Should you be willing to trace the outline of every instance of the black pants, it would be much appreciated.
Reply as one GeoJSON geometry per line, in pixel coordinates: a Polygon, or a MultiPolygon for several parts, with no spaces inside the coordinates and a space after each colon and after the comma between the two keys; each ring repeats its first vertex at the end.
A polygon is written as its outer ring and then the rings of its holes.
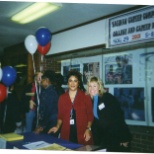
{"type": "Polygon", "coordinates": [[[116,139],[116,137],[111,137],[111,135],[109,135],[109,132],[104,132],[103,134],[103,128],[102,128],[100,123],[98,122],[100,121],[94,120],[93,124],[92,125],[92,133],[93,137],[94,145],[100,146],[103,150],[103,148],[107,149],[108,152],[128,152],[132,151],[130,149],[130,145],[129,143],[128,147],[120,146],[120,144],[116,139]]]}

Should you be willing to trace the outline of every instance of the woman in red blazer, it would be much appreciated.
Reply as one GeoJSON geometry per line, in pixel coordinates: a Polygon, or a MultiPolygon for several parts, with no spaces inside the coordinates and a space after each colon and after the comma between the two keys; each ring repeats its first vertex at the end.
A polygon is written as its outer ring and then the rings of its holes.
{"type": "Polygon", "coordinates": [[[71,70],[67,75],[68,89],[65,94],[62,94],[59,99],[58,104],[58,116],[57,125],[54,127],[50,129],[48,133],[54,133],[58,131],[60,128],[60,138],[71,141],[72,142],[80,144],[87,145],[93,144],[91,133],[91,127],[93,119],[93,115],[91,98],[82,91],[79,88],[79,81],[81,81],[81,74],[75,70],[71,70]]]}

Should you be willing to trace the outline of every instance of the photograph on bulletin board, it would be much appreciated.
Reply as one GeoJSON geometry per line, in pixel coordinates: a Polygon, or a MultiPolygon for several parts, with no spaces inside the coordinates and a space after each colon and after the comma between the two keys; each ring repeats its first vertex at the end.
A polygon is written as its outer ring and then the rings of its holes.
{"type": "Polygon", "coordinates": [[[63,66],[63,73],[64,81],[64,85],[67,85],[67,75],[69,71],[69,70],[74,69],[78,71],[79,73],[80,71],[80,64],[77,64],[73,65],[63,66]]]}
{"type": "Polygon", "coordinates": [[[98,77],[99,79],[100,77],[100,63],[98,62],[93,62],[91,63],[83,63],[83,83],[86,84],[89,77],[94,76],[98,77]]]}
{"type": "Polygon", "coordinates": [[[132,54],[126,54],[122,55],[119,55],[115,56],[105,57],[104,61],[105,73],[105,84],[132,84],[132,68],[133,70],[132,65],[132,54]]]}
{"type": "MultiPolygon", "coordinates": [[[[143,77],[141,75],[142,71],[143,73],[143,68],[147,69],[146,70],[146,75],[147,75],[146,79],[147,83],[148,83],[152,86],[154,82],[153,83],[154,79],[153,81],[154,68],[153,70],[154,62],[154,51],[152,50],[154,50],[153,48],[150,52],[148,51],[145,52],[140,54],[139,57],[139,62],[140,66],[143,66],[142,69],[140,69],[139,79],[140,78],[142,77],[142,79],[141,81],[145,80],[145,77],[143,77]]],[[[143,75],[145,76],[145,74],[142,74],[143,75]]]]}
{"type": "Polygon", "coordinates": [[[144,97],[144,88],[114,88],[114,95],[117,99],[119,102],[121,107],[124,112],[124,116],[126,120],[144,121],[145,121],[145,114],[144,97]]]}

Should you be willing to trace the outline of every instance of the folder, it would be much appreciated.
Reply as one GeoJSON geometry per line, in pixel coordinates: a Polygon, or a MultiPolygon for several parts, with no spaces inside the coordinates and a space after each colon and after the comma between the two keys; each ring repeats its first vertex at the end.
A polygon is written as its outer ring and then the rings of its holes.
{"type": "Polygon", "coordinates": [[[68,151],[72,151],[72,150],[58,144],[54,143],[53,144],[49,144],[51,145],[44,147],[36,149],[39,150],[57,150],[64,151],[64,150],[68,151]]]}
{"type": "Polygon", "coordinates": [[[19,134],[13,133],[7,133],[5,134],[0,134],[0,138],[1,138],[7,141],[11,141],[20,140],[24,139],[24,136],[19,134]]]}
{"type": "Polygon", "coordinates": [[[35,141],[37,142],[33,142],[28,144],[22,145],[26,148],[32,150],[58,150],[62,151],[65,150],[72,151],[72,150],[58,144],[54,143],[51,144],[44,141],[35,141]]]}

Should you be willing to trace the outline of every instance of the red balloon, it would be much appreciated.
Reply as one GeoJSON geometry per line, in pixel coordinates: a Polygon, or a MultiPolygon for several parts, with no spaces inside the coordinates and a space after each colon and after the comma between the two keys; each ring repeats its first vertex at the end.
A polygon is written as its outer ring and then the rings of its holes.
{"type": "Polygon", "coordinates": [[[45,55],[49,50],[51,46],[51,42],[50,41],[47,45],[43,46],[42,47],[39,43],[38,46],[38,52],[42,54],[43,55],[45,55]]]}
{"type": "Polygon", "coordinates": [[[5,99],[7,95],[7,91],[6,87],[2,84],[0,84],[0,103],[2,103],[4,99],[5,99]]]}

